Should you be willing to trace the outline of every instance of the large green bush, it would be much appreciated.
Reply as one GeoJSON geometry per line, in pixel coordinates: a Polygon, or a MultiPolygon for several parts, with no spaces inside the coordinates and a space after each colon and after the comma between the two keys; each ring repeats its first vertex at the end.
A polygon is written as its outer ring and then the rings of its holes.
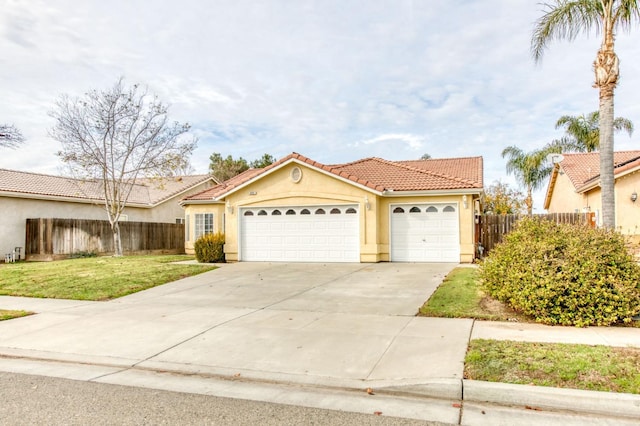
{"type": "Polygon", "coordinates": [[[225,262],[225,258],[224,251],[225,237],[223,233],[218,232],[213,234],[206,234],[197,239],[194,244],[194,249],[197,261],[203,263],[225,262]]]}
{"type": "Polygon", "coordinates": [[[534,317],[537,322],[554,325],[608,325],[618,322],[630,322],[632,317],[640,312],[640,266],[636,264],[625,246],[624,237],[618,233],[602,229],[592,229],[585,226],[561,224],[538,218],[523,218],[514,230],[505,237],[503,242],[495,247],[481,264],[480,275],[484,288],[489,294],[520,312],[534,317]]]}

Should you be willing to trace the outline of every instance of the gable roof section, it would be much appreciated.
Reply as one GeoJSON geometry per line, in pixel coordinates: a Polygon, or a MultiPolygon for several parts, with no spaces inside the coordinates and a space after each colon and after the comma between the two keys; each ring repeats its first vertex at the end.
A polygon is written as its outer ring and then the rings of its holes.
{"type": "Polygon", "coordinates": [[[350,163],[334,165],[325,165],[294,152],[267,167],[260,169],[250,169],[243,173],[201,193],[185,198],[182,203],[218,200],[252,181],[268,174],[291,162],[295,162],[309,166],[325,173],[378,193],[389,192],[429,191],[467,189],[481,190],[483,186],[482,157],[474,157],[455,159],[442,159],[394,162],[378,158],[367,158],[350,163]]]}
{"type": "MultiPolygon", "coordinates": [[[[101,185],[99,181],[85,181],[66,177],[19,171],[0,169],[0,195],[33,198],[58,199],[81,202],[94,202],[103,200],[101,185]]],[[[128,201],[128,205],[134,205],[150,207],[161,203],[213,178],[209,175],[192,175],[161,179],[145,178],[141,179],[135,184],[128,201]]]]}
{"type": "MultiPolygon", "coordinates": [[[[597,182],[600,176],[600,156],[598,152],[593,152],[589,153],[571,153],[563,154],[563,160],[555,166],[547,188],[544,205],[545,210],[550,204],[552,195],[558,173],[564,172],[572,184],[577,193],[581,193],[594,186],[597,182]]],[[[614,152],[614,175],[616,178],[628,171],[640,167],[640,150],[633,151],[622,151],[614,152]]]]}

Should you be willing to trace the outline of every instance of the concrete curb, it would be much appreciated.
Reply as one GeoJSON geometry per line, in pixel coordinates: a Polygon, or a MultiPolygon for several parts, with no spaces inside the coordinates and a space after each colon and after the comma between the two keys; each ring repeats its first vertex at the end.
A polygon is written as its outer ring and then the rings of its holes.
{"type": "Polygon", "coordinates": [[[624,393],[603,392],[549,387],[498,383],[469,380],[463,380],[463,398],[464,402],[489,403],[505,406],[512,406],[533,409],[560,411],[568,411],[583,414],[588,414],[640,419],[640,395],[624,393]]]}

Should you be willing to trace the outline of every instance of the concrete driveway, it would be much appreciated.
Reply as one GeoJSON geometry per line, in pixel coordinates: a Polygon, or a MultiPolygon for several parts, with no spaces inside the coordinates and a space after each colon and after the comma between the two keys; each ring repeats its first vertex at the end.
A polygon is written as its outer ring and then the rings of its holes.
{"type": "Polygon", "coordinates": [[[311,264],[237,263],[223,266],[219,269],[108,302],[89,302],[0,297],[0,307],[7,309],[26,309],[38,311],[39,315],[0,322],[0,355],[87,363],[105,367],[112,374],[132,368],[300,383],[309,383],[340,387],[385,386],[429,386],[439,382],[438,393],[449,380],[458,393],[464,357],[473,321],[414,317],[417,311],[455,264],[311,264]]]}

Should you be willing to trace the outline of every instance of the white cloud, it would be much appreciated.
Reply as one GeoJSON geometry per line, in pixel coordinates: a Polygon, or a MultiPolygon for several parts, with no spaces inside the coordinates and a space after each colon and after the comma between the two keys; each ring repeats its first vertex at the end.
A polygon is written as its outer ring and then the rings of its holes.
{"type": "Polygon", "coordinates": [[[397,145],[397,143],[402,143],[407,145],[413,150],[418,150],[422,148],[424,144],[423,143],[425,139],[424,137],[410,134],[385,134],[370,139],[364,140],[360,142],[355,144],[357,147],[360,143],[364,145],[380,144],[384,144],[390,148],[397,145]]]}

